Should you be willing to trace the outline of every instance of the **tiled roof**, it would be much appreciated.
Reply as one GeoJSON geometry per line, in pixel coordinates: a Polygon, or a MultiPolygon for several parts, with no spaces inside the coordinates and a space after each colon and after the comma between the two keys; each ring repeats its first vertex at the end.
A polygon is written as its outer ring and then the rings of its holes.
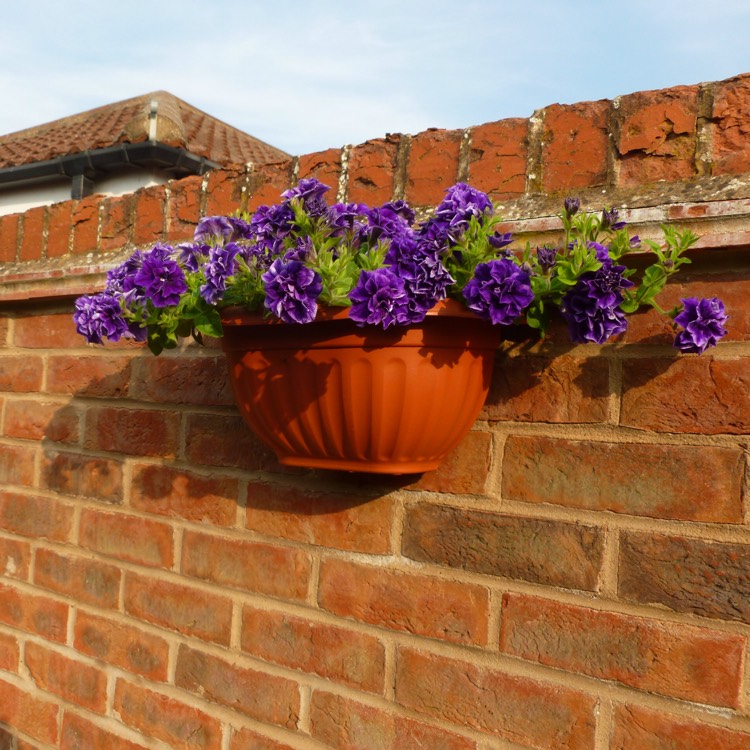
{"type": "Polygon", "coordinates": [[[146,142],[149,138],[149,115],[152,101],[157,103],[156,142],[182,149],[220,164],[253,162],[259,164],[281,161],[289,157],[286,153],[214,118],[165,91],[160,91],[107,105],[0,137],[0,169],[45,161],[120,144],[146,142]]]}

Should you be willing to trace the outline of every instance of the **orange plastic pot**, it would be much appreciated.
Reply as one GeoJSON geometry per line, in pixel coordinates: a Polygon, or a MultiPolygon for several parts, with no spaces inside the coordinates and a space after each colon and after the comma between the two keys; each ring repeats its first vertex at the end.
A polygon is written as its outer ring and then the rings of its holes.
{"type": "Polygon", "coordinates": [[[222,311],[223,347],[228,359],[231,384],[239,408],[248,425],[272,448],[283,465],[390,474],[418,473],[434,469],[471,428],[486,398],[500,334],[490,323],[481,320],[452,299],[437,304],[421,324],[385,330],[372,326],[361,327],[349,320],[347,310],[321,310],[313,324],[297,325],[266,321],[262,316],[233,308],[222,311]]]}

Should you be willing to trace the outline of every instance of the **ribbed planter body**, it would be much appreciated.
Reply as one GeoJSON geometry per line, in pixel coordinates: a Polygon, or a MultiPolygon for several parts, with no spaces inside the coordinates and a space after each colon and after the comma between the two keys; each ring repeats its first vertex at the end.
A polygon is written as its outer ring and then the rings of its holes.
{"type": "Polygon", "coordinates": [[[230,309],[221,316],[224,328],[223,346],[228,358],[232,387],[241,413],[252,429],[274,450],[283,465],[392,474],[422,472],[434,469],[470,429],[482,407],[488,390],[500,332],[453,301],[439,303],[422,323],[405,328],[360,327],[348,319],[346,310],[322,311],[315,322],[303,326],[264,321],[261,315],[230,309]]]}

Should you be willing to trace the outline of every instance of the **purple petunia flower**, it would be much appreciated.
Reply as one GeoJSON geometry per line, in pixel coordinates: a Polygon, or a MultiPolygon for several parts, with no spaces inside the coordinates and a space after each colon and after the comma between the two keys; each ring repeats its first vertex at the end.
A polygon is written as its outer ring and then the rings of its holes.
{"type": "Polygon", "coordinates": [[[115,268],[107,272],[107,279],[105,291],[112,293],[119,293],[131,291],[136,285],[134,279],[142,265],[144,254],[141,250],[136,250],[127,260],[115,268]]]}
{"type": "Polygon", "coordinates": [[[108,292],[104,292],[94,295],[85,295],[78,298],[75,303],[75,311],[73,318],[78,333],[85,337],[88,342],[99,344],[103,343],[102,339],[106,336],[109,341],[116,342],[123,336],[127,336],[130,332],[128,324],[124,318],[118,297],[108,292]]]}
{"type": "Polygon", "coordinates": [[[529,273],[518,266],[511,260],[503,258],[479,264],[476,268],[474,275],[464,288],[463,293],[468,308],[474,311],[483,319],[490,320],[493,324],[510,325],[534,299],[529,273]]]}
{"type": "Polygon", "coordinates": [[[557,262],[557,249],[548,247],[537,247],[537,261],[543,272],[547,272],[555,266],[557,262]]]}
{"type": "Polygon", "coordinates": [[[178,244],[176,249],[180,251],[177,260],[178,264],[183,265],[188,271],[197,272],[200,268],[201,264],[209,254],[211,246],[200,242],[194,242],[192,243],[186,242],[178,244]]]}
{"type": "Polygon", "coordinates": [[[392,325],[406,325],[410,319],[409,300],[403,280],[389,268],[385,267],[370,271],[366,270],[361,272],[357,283],[348,296],[353,302],[349,312],[349,318],[359,324],[381,325],[385,329],[392,325]]]}
{"type": "Polygon", "coordinates": [[[144,294],[152,301],[155,307],[160,308],[178,304],[181,296],[188,288],[184,272],[180,266],[171,258],[172,248],[166,245],[156,244],[150,252],[144,254],[141,267],[133,279],[134,283],[142,289],[144,294]]]}
{"type": "Polygon", "coordinates": [[[224,246],[210,248],[208,256],[208,261],[203,267],[206,283],[200,286],[200,294],[205,301],[210,304],[215,304],[222,299],[227,285],[227,279],[236,272],[237,266],[236,256],[241,248],[236,243],[231,242],[224,246]]]}
{"type": "Polygon", "coordinates": [[[564,199],[564,210],[567,217],[569,218],[575,215],[579,211],[581,203],[580,198],[574,197],[568,197],[564,199]]]}
{"type": "Polygon", "coordinates": [[[203,243],[213,238],[225,241],[233,236],[235,229],[229,217],[223,216],[208,216],[200,219],[194,233],[194,241],[203,243]]]}
{"type": "Polygon", "coordinates": [[[723,326],[727,319],[723,302],[719,299],[715,298],[690,298],[682,299],[683,309],[674,319],[675,323],[685,329],[677,334],[674,344],[680,351],[687,353],[702,353],[708,348],[716,345],[718,341],[726,335],[727,331],[723,326]]]}
{"type": "Polygon", "coordinates": [[[613,208],[612,210],[603,209],[602,214],[601,225],[603,229],[611,229],[614,231],[618,231],[626,226],[626,222],[618,219],[619,211],[613,208]]]}
{"type": "Polygon", "coordinates": [[[317,300],[322,290],[322,281],[320,276],[297,259],[285,263],[278,257],[261,277],[266,291],[265,307],[285,323],[309,323],[315,319],[317,312],[317,300]]]}
{"type": "Polygon", "coordinates": [[[361,231],[367,226],[369,209],[367,205],[359,203],[336,203],[328,208],[327,213],[327,219],[333,236],[342,236],[355,234],[361,231]]]}
{"type": "Polygon", "coordinates": [[[446,196],[437,208],[435,214],[420,227],[420,234],[430,246],[436,250],[441,251],[457,243],[468,226],[471,217],[481,218],[486,215],[491,215],[493,211],[492,203],[486,194],[464,183],[458,183],[446,191],[446,196]]]}
{"type": "Polygon", "coordinates": [[[326,213],[328,207],[324,198],[325,193],[329,191],[330,187],[320,182],[314,178],[303,178],[295,187],[283,192],[282,196],[288,202],[296,198],[301,200],[303,208],[308,215],[314,218],[321,216],[326,213]]]}

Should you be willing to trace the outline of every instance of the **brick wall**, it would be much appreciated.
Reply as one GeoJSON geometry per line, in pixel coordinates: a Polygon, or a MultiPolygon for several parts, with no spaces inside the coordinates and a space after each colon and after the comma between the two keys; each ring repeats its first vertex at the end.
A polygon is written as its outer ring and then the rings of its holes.
{"type": "Polygon", "coordinates": [[[259,168],[235,167],[114,198],[95,196],[0,218],[0,667],[0,749],[402,750],[737,750],[750,748],[750,675],[746,666],[750,620],[750,528],[747,508],[750,357],[750,76],[541,110],[528,120],[507,120],[456,131],[398,135],[259,168]],[[282,469],[241,421],[230,397],[221,348],[187,346],[154,359],[137,345],[87,347],[72,329],[71,296],[97,287],[104,269],[135,245],[189,239],[199,216],[276,200],[279,191],[310,174],[336,187],[340,198],[373,203],[402,196],[417,206],[432,204],[458,179],[468,180],[500,201],[510,229],[535,243],[557,228],[553,215],[565,194],[580,194],[589,208],[618,204],[642,236],[657,236],[659,222],[672,220],[703,235],[691,270],[668,288],[668,296],[719,293],[729,305],[731,332],[725,344],[700,358],[675,356],[665,324],[650,314],[636,315],[626,336],[606,347],[571,346],[555,331],[546,342],[509,343],[499,352],[490,397],[472,432],[437,472],[401,479],[282,469]]]}

